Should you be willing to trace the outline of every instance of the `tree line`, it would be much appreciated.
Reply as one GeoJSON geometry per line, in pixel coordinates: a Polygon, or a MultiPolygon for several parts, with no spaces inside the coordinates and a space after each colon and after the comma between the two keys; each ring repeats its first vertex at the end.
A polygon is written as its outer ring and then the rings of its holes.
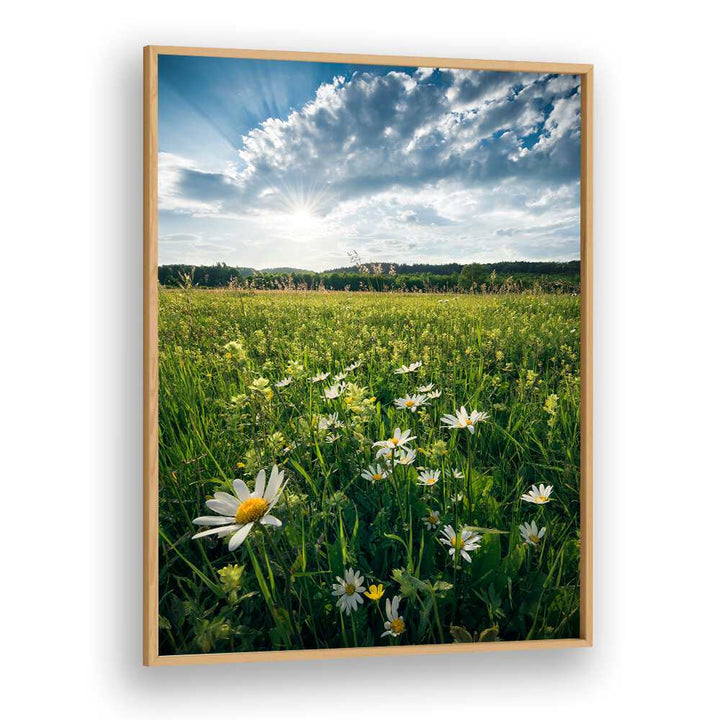
{"type": "Polygon", "coordinates": [[[235,267],[220,263],[209,266],[195,266],[183,264],[163,265],[158,268],[158,279],[161,285],[169,287],[187,287],[253,289],[402,292],[485,292],[490,293],[519,292],[531,290],[546,292],[578,293],[580,281],[580,261],[562,262],[543,262],[509,261],[497,263],[485,263],[429,265],[425,264],[411,265],[383,263],[319,272],[289,269],[260,271],[245,267],[235,267]]]}

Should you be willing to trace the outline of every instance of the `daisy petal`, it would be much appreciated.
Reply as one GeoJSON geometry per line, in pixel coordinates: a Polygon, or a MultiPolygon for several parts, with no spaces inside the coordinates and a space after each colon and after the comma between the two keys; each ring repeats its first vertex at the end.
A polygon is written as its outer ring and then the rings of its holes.
{"type": "Polygon", "coordinates": [[[250,496],[250,492],[245,482],[241,479],[235,479],[233,482],[233,487],[240,501],[247,500],[250,496]]]}
{"type": "Polygon", "coordinates": [[[258,473],[256,477],[255,485],[254,490],[252,494],[253,497],[264,497],[266,476],[265,470],[261,469],[258,473]]]}
{"type": "Polygon", "coordinates": [[[230,551],[234,551],[236,549],[241,545],[246,538],[252,528],[254,523],[248,523],[241,527],[233,536],[229,543],[228,548],[230,551]]]}

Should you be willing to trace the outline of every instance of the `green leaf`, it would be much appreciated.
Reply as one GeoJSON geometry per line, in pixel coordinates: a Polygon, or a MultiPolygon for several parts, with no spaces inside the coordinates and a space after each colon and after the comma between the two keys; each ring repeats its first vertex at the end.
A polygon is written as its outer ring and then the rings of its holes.
{"type": "Polygon", "coordinates": [[[472,636],[468,630],[461,626],[451,625],[450,632],[455,642],[460,643],[471,643],[475,641],[472,636]]]}
{"type": "Polygon", "coordinates": [[[493,642],[498,640],[499,630],[498,626],[493,626],[482,631],[479,636],[479,642],[493,642]]]}

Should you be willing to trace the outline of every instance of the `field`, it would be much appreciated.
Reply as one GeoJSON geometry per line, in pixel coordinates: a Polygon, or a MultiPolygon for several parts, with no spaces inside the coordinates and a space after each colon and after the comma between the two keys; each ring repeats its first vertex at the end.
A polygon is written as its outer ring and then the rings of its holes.
{"type": "Polygon", "coordinates": [[[578,637],[579,631],[579,362],[580,298],[573,295],[530,294],[474,295],[161,289],[159,316],[160,378],[160,654],[578,637]]]}

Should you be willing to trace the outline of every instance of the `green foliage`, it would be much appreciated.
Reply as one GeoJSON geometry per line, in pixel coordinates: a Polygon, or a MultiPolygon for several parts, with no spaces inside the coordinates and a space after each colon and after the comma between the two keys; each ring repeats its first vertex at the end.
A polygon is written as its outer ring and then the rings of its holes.
{"type": "Polygon", "coordinates": [[[578,636],[579,595],[579,298],[568,294],[429,295],[198,290],[189,283],[182,289],[161,289],[159,321],[160,372],[160,650],[169,654],[405,643],[468,642],[578,636]],[[258,469],[280,464],[290,480],[274,512],[283,522],[282,528],[255,527],[243,545],[231,554],[226,539],[192,539],[194,517],[209,514],[204,501],[219,489],[231,492],[231,479],[241,476],[252,487],[258,469]],[[439,470],[441,480],[431,487],[418,486],[416,466],[397,466],[389,477],[374,483],[360,475],[376,458],[372,442],[390,437],[395,427],[413,430],[416,465],[439,470]],[[383,583],[386,595],[378,602],[367,599],[351,617],[340,616],[332,590],[335,577],[351,566],[365,575],[365,585],[383,583]],[[453,560],[424,520],[432,510],[439,514],[440,525],[475,528],[483,538],[470,563],[453,560]],[[475,434],[444,428],[439,418],[463,405],[490,414],[475,434]],[[412,413],[394,406],[393,400],[432,382],[443,394],[412,413]],[[406,629],[397,638],[382,637],[386,599],[399,596],[406,629]],[[353,392],[328,401],[322,391],[355,360],[362,365],[346,373],[353,392]],[[552,503],[539,507],[519,500],[532,483],[553,484],[552,503]],[[532,519],[548,531],[537,546],[524,545],[517,526],[532,519]],[[398,376],[394,368],[421,360],[418,371],[398,376]],[[339,425],[325,428],[319,420],[337,412],[339,425]],[[327,381],[315,383],[310,378],[321,371],[331,373],[327,381]]]}

